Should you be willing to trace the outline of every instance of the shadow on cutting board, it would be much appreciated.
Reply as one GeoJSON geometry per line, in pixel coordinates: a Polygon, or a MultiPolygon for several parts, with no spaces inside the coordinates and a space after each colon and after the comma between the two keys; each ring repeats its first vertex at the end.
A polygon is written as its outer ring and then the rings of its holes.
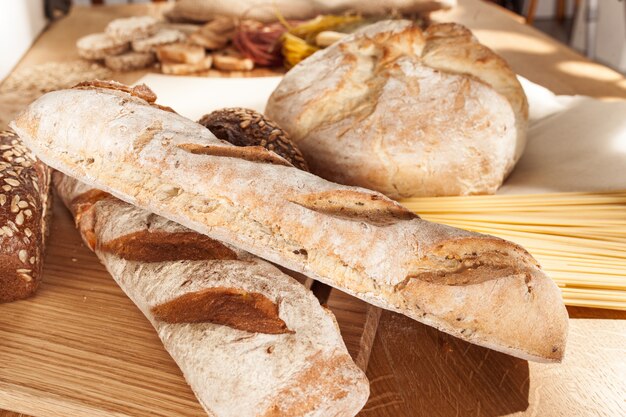
{"type": "Polygon", "coordinates": [[[468,343],[398,314],[384,311],[381,317],[368,372],[371,385],[371,393],[369,401],[359,417],[375,416],[404,417],[427,416],[432,417],[465,416],[469,415],[493,417],[506,415],[526,410],[529,405],[529,366],[527,361],[468,343]]]}

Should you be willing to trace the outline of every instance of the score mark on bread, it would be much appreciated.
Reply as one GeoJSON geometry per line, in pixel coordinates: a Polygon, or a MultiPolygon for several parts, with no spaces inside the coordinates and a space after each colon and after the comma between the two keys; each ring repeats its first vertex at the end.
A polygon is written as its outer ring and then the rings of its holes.
{"type": "Polygon", "coordinates": [[[107,252],[112,253],[126,260],[142,262],[160,262],[186,260],[237,260],[238,258],[235,252],[219,242],[208,237],[194,232],[171,232],[144,230],[125,235],[111,241],[102,243],[98,249],[107,252]]]}
{"type": "Polygon", "coordinates": [[[200,155],[206,155],[237,158],[247,160],[253,162],[268,163],[290,167],[293,165],[277,154],[268,150],[261,146],[247,146],[243,147],[233,146],[206,145],[190,144],[180,144],[179,148],[193,154],[200,155]]]}
{"type": "Polygon", "coordinates": [[[250,109],[242,108],[224,108],[203,116],[198,122],[207,128],[217,137],[240,147],[261,146],[281,156],[298,168],[308,172],[309,168],[298,147],[294,144],[286,131],[262,114],[250,109]]]}
{"type": "Polygon", "coordinates": [[[287,326],[283,320],[279,318],[277,305],[260,293],[248,292],[232,288],[216,287],[188,293],[152,308],[152,312],[157,320],[169,323],[197,323],[208,322],[227,326],[241,330],[255,333],[276,334],[293,333],[287,326]]]}
{"type": "Polygon", "coordinates": [[[311,210],[324,214],[330,215],[334,217],[355,221],[360,221],[378,226],[388,226],[403,221],[419,218],[416,214],[381,195],[349,190],[335,190],[298,196],[290,201],[311,210]]]}

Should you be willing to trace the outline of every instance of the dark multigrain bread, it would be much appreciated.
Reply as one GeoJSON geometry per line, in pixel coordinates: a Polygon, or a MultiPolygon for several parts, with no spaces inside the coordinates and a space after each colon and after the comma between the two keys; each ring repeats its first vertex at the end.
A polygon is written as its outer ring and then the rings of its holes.
{"type": "Polygon", "coordinates": [[[261,146],[276,153],[300,169],[308,171],[308,166],[302,154],[286,132],[275,123],[254,110],[242,108],[224,108],[203,116],[198,122],[209,129],[212,133],[220,139],[225,140],[237,146],[261,146]]]}
{"type": "Polygon", "coordinates": [[[13,132],[0,132],[0,302],[7,302],[28,297],[35,292],[41,279],[44,244],[47,227],[46,219],[49,211],[49,191],[50,175],[49,168],[33,156],[29,150],[23,146],[21,140],[13,132]]]}

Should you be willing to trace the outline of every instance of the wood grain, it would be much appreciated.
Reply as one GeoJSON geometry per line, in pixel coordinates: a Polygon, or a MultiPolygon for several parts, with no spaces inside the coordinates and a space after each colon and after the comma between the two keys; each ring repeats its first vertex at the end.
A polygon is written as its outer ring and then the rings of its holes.
{"type": "MultiPolygon", "coordinates": [[[[42,286],[36,296],[27,300],[0,305],[0,407],[38,416],[190,416],[206,416],[174,362],[168,355],[150,324],[116,284],[93,254],[81,241],[69,214],[56,198],[42,286]]],[[[336,315],[347,346],[354,357],[359,356],[368,306],[343,293],[335,293],[328,301],[328,306],[336,315]]],[[[364,339],[373,341],[373,332],[364,339]]]]}
{"type": "MultiPolygon", "coordinates": [[[[0,307],[0,406],[39,417],[60,416],[90,416],[203,415],[179,372],[147,322],[98,263],[94,255],[82,246],[66,212],[56,205],[44,285],[36,298],[0,307]]],[[[466,343],[393,313],[380,311],[336,290],[327,299],[338,319],[346,344],[361,366],[366,366],[373,394],[361,415],[368,417],[462,416],[466,415],[487,416],[626,416],[626,312],[570,307],[570,339],[563,365],[533,364],[466,343]]],[[[626,80],[617,72],[590,61],[528,26],[506,11],[477,0],[459,0],[459,8],[434,14],[435,21],[456,20],[472,28],[479,39],[505,57],[516,72],[561,94],[582,94],[606,98],[626,98],[626,80]]],[[[153,4],[74,9],[70,16],[52,25],[21,61],[19,68],[46,62],[77,59],[74,43],[78,37],[101,29],[112,18],[140,14],[158,14],[161,9],[153,4]]],[[[33,98],[27,94],[0,95],[0,124],[33,98]]],[[[131,84],[146,73],[142,71],[115,75],[117,80],[131,84]]],[[[17,417],[21,414],[0,411],[0,417],[17,417]]],[[[274,72],[265,69],[248,75],[268,75],[274,72]]],[[[224,76],[214,71],[209,76],[224,76]]]]}
{"type": "Polygon", "coordinates": [[[368,371],[372,391],[370,400],[361,414],[363,417],[466,416],[626,416],[626,327],[623,321],[580,319],[570,321],[570,331],[566,356],[562,364],[543,364],[531,363],[465,342],[396,314],[383,312],[368,371]]]}

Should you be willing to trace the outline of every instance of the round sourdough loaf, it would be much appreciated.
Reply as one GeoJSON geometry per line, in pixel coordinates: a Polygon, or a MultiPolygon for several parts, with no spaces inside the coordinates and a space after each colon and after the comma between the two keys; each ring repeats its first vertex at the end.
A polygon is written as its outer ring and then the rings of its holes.
{"type": "Polygon", "coordinates": [[[528,114],[526,98],[517,77],[504,60],[476,40],[469,30],[458,24],[435,24],[424,30],[405,20],[380,22],[366,27],[308,58],[288,72],[268,101],[266,114],[286,130],[301,149],[313,172],[332,181],[377,190],[393,198],[494,193],[513,168],[524,148],[528,114]]]}

